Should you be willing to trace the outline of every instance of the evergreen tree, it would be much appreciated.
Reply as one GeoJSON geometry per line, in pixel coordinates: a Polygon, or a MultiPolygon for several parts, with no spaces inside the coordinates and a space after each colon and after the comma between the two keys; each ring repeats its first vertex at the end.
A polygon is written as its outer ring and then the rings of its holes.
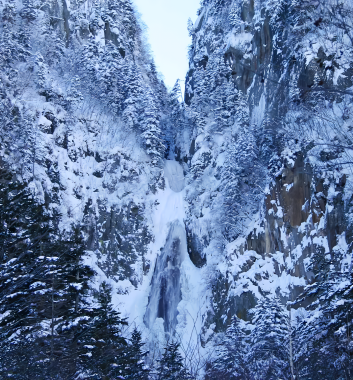
{"type": "Polygon", "coordinates": [[[258,203],[261,195],[261,182],[259,185],[259,178],[261,178],[261,167],[258,160],[258,150],[254,135],[251,128],[241,127],[236,139],[234,139],[230,142],[225,164],[222,171],[222,176],[224,203],[226,212],[225,225],[226,236],[231,239],[237,236],[243,231],[243,227],[258,207],[258,203]]]}
{"type": "Polygon", "coordinates": [[[100,19],[102,11],[101,7],[100,0],[94,0],[92,6],[92,8],[90,20],[90,30],[93,35],[96,35],[98,31],[101,27],[100,23],[100,19]]]}
{"type": "MultiPolygon", "coordinates": [[[[47,287],[51,286],[50,292],[47,292],[45,300],[41,300],[41,307],[43,307],[48,311],[46,317],[51,319],[51,334],[50,339],[51,361],[52,373],[57,373],[64,377],[64,374],[71,374],[75,373],[77,369],[79,349],[75,337],[83,328],[87,321],[90,310],[89,304],[86,299],[89,288],[88,282],[94,274],[91,268],[82,264],[82,258],[85,252],[83,239],[79,228],[75,227],[69,237],[60,237],[56,244],[56,250],[58,258],[54,265],[50,265],[50,272],[47,277],[47,287]]],[[[47,339],[46,342],[49,346],[47,339]]]]}
{"type": "Polygon", "coordinates": [[[173,108],[178,108],[183,99],[182,100],[182,95],[180,82],[179,78],[174,85],[172,91],[170,92],[169,99],[170,106],[173,108]]]}
{"type": "Polygon", "coordinates": [[[93,379],[106,377],[111,378],[119,376],[124,377],[128,371],[127,358],[128,352],[127,341],[121,334],[121,327],[128,324],[125,320],[120,318],[120,313],[115,310],[111,302],[111,287],[104,281],[100,286],[98,296],[98,307],[91,311],[90,322],[87,326],[78,336],[78,344],[82,347],[80,355],[80,365],[82,373],[88,372],[87,378],[93,379]]]}
{"type": "Polygon", "coordinates": [[[185,125],[185,115],[184,104],[182,101],[182,94],[180,86],[180,82],[178,79],[168,97],[170,112],[170,122],[165,132],[165,139],[167,155],[171,152],[172,156],[175,150],[175,143],[177,139],[178,134],[184,129],[185,125]]]}
{"type": "Polygon", "coordinates": [[[18,53],[16,41],[15,25],[16,21],[16,6],[14,0],[6,0],[1,14],[2,28],[0,50],[1,53],[0,56],[1,67],[6,70],[6,75],[12,64],[18,57],[18,53]]]}
{"type": "Polygon", "coordinates": [[[107,103],[112,107],[112,111],[118,114],[123,110],[124,90],[122,83],[122,78],[123,64],[121,55],[117,47],[113,43],[109,41],[105,46],[104,52],[100,58],[100,63],[97,74],[100,82],[100,85],[102,89],[101,98],[106,98],[107,103]]]}
{"type": "Polygon", "coordinates": [[[290,369],[289,356],[289,325],[288,314],[286,310],[280,303],[278,297],[265,297],[259,301],[253,312],[252,323],[254,327],[250,335],[250,349],[248,357],[251,374],[255,380],[266,380],[282,378],[285,379],[289,378],[290,369]]]}
{"type": "Polygon", "coordinates": [[[1,248],[0,285],[0,312],[2,316],[0,325],[1,343],[1,368],[6,371],[16,371],[16,363],[21,367],[22,363],[19,354],[24,355],[25,347],[33,343],[34,335],[40,328],[39,324],[40,320],[37,308],[31,306],[38,301],[37,283],[43,286],[46,285],[35,278],[44,267],[43,260],[49,253],[47,248],[53,231],[49,216],[44,212],[43,207],[35,204],[30,193],[26,190],[25,185],[13,180],[10,172],[1,167],[1,223],[0,244],[1,248]]]}
{"type": "Polygon", "coordinates": [[[70,87],[68,91],[67,96],[66,98],[69,103],[70,107],[71,110],[75,110],[83,99],[83,98],[82,94],[80,90],[80,81],[81,83],[79,76],[74,76],[71,80],[70,87]]]}
{"type": "Polygon", "coordinates": [[[38,53],[36,56],[35,62],[37,70],[37,82],[40,88],[45,88],[47,83],[47,78],[48,68],[42,55],[43,54],[38,53]]]}
{"type": "Polygon", "coordinates": [[[141,337],[141,332],[135,328],[132,333],[127,351],[127,361],[125,371],[126,371],[124,376],[126,380],[148,380],[148,375],[149,371],[145,367],[144,362],[144,358],[147,354],[147,352],[144,352],[143,349],[144,344],[141,337]]]}
{"type": "Polygon", "coordinates": [[[183,360],[179,351],[179,343],[167,343],[167,344],[159,365],[157,378],[160,380],[178,380],[191,379],[191,377],[188,373],[185,367],[184,368],[183,360]]]}
{"type": "Polygon", "coordinates": [[[65,44],[64,40],[60,36],[60,32],[56,29],[52,25],[50,16],[46,13],[43,13],[43,19],[41,25],[41,33],[43,37],[43,41],[42,43],[44,54],[43,54],[46,58],[46,60],[50,66],[55,64],[56,66],[64,56],[65,52],[65,44]]]}
{"type": "Polygon", "coordinates": [[[153,57],[149,65],[149,70],[148,74],[152,84],[157,87],[159,85],[158,74],[157,68],[155,64],[153,57]]]}
{"type": "Polygon", "coordinates": [[[144,111],[142,119],[142,125],[143,133],[140,135],[143,139],[143,144],[147,152],[150,156],[152,160],[152,164],[156,166],[160,163],[161,159],[163,159],[164,155],[165,148],[160,127],[160,118],[158,110],[155,104],[153,91],[149,90],[147,93],[145,102],[144,103],[144,111]]]}
{"type": "Polygon", "coordinates": [[[314,281],[306,287],[303,293],[298,298],[296,302],[309,302],[308,311],[314,315],[310,318],[303,318],[299,320],[294,334],[297,348],[296,361],[299,376],[303,377],[318,378],[325,375],[329,378],[350,378],[353,373],[352,359],[353,355],[352,333],[353,311],[353,280],[352,269],[344,266],[345,254],[337,247],[328,254],[323,247],[317,247],[311,258],[308,269],[316,275],[314,281]]]}
{"type": "Polygon", "coordinates": [[[32,0],[22,0],[23,7],[20,13],[21,17],[25,19],[28,23],[33,22],[37,17],[37,9],[34,4],[34,1],[32,0]]]}
{"type": "Polygon", "coordinates": [[[249,348],[246,342],[245,332],[238,317],[233,315],[232,321],[226,332],[225,336],[217,350],[217,359],[213,362],[209,371],[211,379],[217,372],[217,376],[222,377],[228,380],[243,380],[250,379],[250,376],[246,356],[249,348]]]}
{"type": "Polygon", "coordinates": [[[110,4],[113,3],[118,4],[120,15],[121,13],[121,18],[120,18],[125,29],[127,34],[126,36],[128,40],[128,43],[130,47],[131,51],[133,51],[134,47],[134,39],[138,30],[138,26],[135,18],[132,4],[131,0],[120,0],[118,3],[114,0],[108,0],[110,4]]]}
{"type": "Polygon", "coordinates": [[[200,69],[195,72],[195,73],[193,77],[195,84],[194,94],[192,106],[193,106],[194,110],[200,113],[204,107],[204,111],[206,111],[209,99],[209,88],[208,90],[209,85],[207,80],[206,73],[204,70],[200,69]]]}
{"type": "Polygon", "coordinates": [[[75,363],[71,343],[75,324],[86,314],[84,298],[88,288],[88,282],[93,273],[91,269],[81,263],[81,259],[84,253],[83,241],[77,229],[71,237],[60,237],[55,233],[54,224],[55,220],[45,210],[43,206],[37,204],[23,184],[13,180],[10,172],[2,168],[0,194],[1,205],[0,246],[2,247],[0,269],[0,312],[2,316],[0,322],[1,350],[0,359],[2,375],[12,375],[19,379],[36,378],[74,372],[75,363]]]}
{"type": "Polygon", "coordinates": [[[92,94],[100,95],[99,93],[97,94],[97,83],[98,85],[97,76],[97,69],[99,60],[99,56],[100,50],[98,45],[95,40],[94,36],[90,36],[87,42],[82,49],[81,54],[78,61],[80,69],[82,76],[84,80],[87,84],[88,88],[92,94]]]}
{"type": "Polygon", "coordinates": [[[125,82],[126,92],[126,99],[124,102],[124,110],[122,115],[126,130],[136,131],[139,126],[139,101],[142,91],[142,87],[138,67],[134,64],[129,65],[127,62],[127,78],[125,82]]]}
{"type": "Polygon", "coordinates": [[[228,15],[230,25],[235,29],[238,33],[243,31],[245,23],[244,22],[241,18],[240,12],[241,8],[241,6],[238,1],[235,1],[231,7],[229,13],[229,17],[228,15]]]}

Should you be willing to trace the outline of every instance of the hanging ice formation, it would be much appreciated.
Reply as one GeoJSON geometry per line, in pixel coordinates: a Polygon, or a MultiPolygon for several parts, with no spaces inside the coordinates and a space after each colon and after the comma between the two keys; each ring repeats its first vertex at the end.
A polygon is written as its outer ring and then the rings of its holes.
{"type": "MultiPolygon", "coordinates": [[[[164,331],[168,334],[173,335],[177,323],[178,305],[181,300],[181,286],[180,282],[181,272],[181,265],[187,253],[187,248],[185,228],[184,224],[177,218],[179,213],[174,213],[176,219],[171,221],[167,217],[166,222],[170,226],[166,241],[157,259],[151,283],[151,289],[147,309],[144,318],[145,324],[151,329],[157,318],[162,318],[164,322],[164,331]]],[[[166,161],[164,171],[165,177],[168,182],[170,190],[172,191],[171,195],[168,199],[165,210],[173,219],[173,212],[175,208],[182,207],[182,191],[184,187],[184,177],[182,167],[175,161],[166,161]]]]}

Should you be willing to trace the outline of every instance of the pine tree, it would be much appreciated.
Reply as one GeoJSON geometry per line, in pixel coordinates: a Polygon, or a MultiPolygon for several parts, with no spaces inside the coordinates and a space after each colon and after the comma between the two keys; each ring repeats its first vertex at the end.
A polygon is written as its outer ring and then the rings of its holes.
{"type": "Polygon", "coordinates": [[[56,250],[58,257],[54,265],[50,264],[50,272],[46,277],[47,287],[51,286],[50,292],[48,292],[45,300],[41,300],[41,307],[45,307],[45,301],[47,306],[46,317],[51,319],[51,332],[50,341],[46,340],[51,352],[51,373],[58,373],[62,376],[65,374],[73,374],[77,371],[79,349],[75,337],[85,326],[89,315],[90,309],[89,304],[86,299],[89,289],[88,283],[94,273],[91,268],[82,264],[82,258],[85,252],[83,239],[79,227],[74,227],[72,233],[67,237],[60,237],[53,248],[56,250]]]}
{"type": "MultiPolygon", "coordinates": [[[[138,26],[134,14],[133,7],[131,1],[132,0],[120,0],[119,5],[119,9],[121,16],[122,23],[127,33],[128,42],[131,50],[132,52],[134,47],[133,44],[134,39],[138,30],[138,26]]],[[[110,3],[117,3],[113,0],[109,0],[110,3]]]]}
{"type": "Polygon", "coordinates": [[[261,166],[258,160],[259,155],[255,138],[251,129],[247,127],[240,127],[237,138],[230,142],[225,164],[222,171],[222,176],[224,203],[226,212],[225,227],[225,231],[228,238],[233,238],[239,235],[243,231],[243,227],[258,207],[258,203],[261,198],[261,166]]]}
{"type": "Polygon", "coordinates": [[[152,85],[157,86],[158,86],[159,82],[158,77],[158,73],[156,65],[153,58],[152,59],[149,65],[149,70],[148,74],[151,81],[152,85]]]}
{"type": "Polygon", "coordinates": [[[251,374],[255,380],[266,380],[282,378],[289,378],[289,359],[289,326],[288,313],[282,305],[277,297],[265,297],[259,301],[253,312],[252,323],[254,327],[250,335],[250,351],[248,356],[251,374]]]}
{"type": "Polygon", "coordinates": [[[67,96],[66,98],[69,103],[70,107],[71,110],[75,110],[83,99],[82,92],[81,94],[80,88],[80,84],[81,82],[79,76],[74,76],[71,80],[70,87],[68,91],[67,96]]]}
{"type": "Polygon", "coordinates": [[[34,1],[32,0],[22,0],[23,7],[20,13],[21,17],[25,19],[28,23],[33,22],[37,17],[37,9],[34,4],[34,1]]]}
{"type": "Polygon", "coordinates": [[[16,4],[14,0],[5,0],[3,8],[1,18],[2,26],[2,30],[0,44],[0,57],[1,67],[5,69],[5,73],[8,74],[12,67],[12,64],[18,59],[19,51],[19,47],[17,41],[17,34],[16,21],[17,17],[16,8],[16,4]]]}
{"type": "Polygon", "coordinates": [[[243,20],[242,21],[240,13],[241,7],[241,5],[236,1],[231,7],[229,13],[228,19],[230,24],[238,33],[243,31],[245,24],[243,20]]]}
{"type": "Polygon", "coordinates": [[[177,137],[183,130],[185,126],[185,116],[184,103],[182,103],[182,94],[180,86],[180,82],[181,81],[177,80],[171,92],[169,93],[168,100],[170,111],[170,121],[165,131],[165,138],[167,157],[169,152],[172,158],[175,151],[175,142],[177,141],[177,137]]]}
{"type": "Polygon", "coordinates": [[[93,274],[92,270],[82,264],[81,259],[84,253],[83,241],[77,229],[71,237],[59,237],[54,228],[55,219],[46,212],[43,206],[35,202],[25,185],[13,180],[12,175],[8,170],[2,169],[1,174],[0,196],[1,204],[0,246],[2,247],[0,269],[0,290],[1,310],[0,333],[1,339],[0,370],[3,375],[13,374],[17,379],[43,378],[47,375],[53,376],[57,373],[74,373],[75,364],[72,359],[71,343],[75,322],[80,320],[86,314],[84,298],[88,288],[88,282],[93,274]]]}
{"type": "Polygon", "coordinates": [[[237,316],[233,316],[232,321],[226,332],[225,336],[216,352],[217,358],[212,364],[210,371],[210,376],[212,379],[212,373],[216,372],[218,376],[221,376],[226,379],[233,380],[243,380],[250,379],[250,376],[246,356],[248,352],[248,346],[246,342],[246,333],[242,327],[239,319],[237,316]]]}
{"type": "Polygon", "coordinates": [[[191,379],[191,378],[183,364],[183,360],[179,351],[179,344],[172,342],[167,344],[159,365],[157,378],[160,380],[178,380],[191,379]]]}
{"type": "Polygon", "coordinates": [[[106,98],[107,104],[111,107],[112,111],[118,114],[123,110],[124,90],[122,83],[123,69],[123,64],[121,55],[117,47],[110,41],[105,45],[104,52],[100,58],[100,63],[97,74],[100,84],[102,90],[101,95],[101,99],[106,98]]]}
{"type": "Polygon", "coordinates": [[[100,0],[94,0],[92,6],[92,10],[90,20],[90,30],[93,35],[96,35],[99,29],[101,29],[100,20],[102,9],[101,10],[100,0]]]}
{"type": "Polygon", "coordinates": [[[194,83],[194,95],[192,105],[194,109],[200,113],[202,108],[206,108],[208,103],[209,97],[209,84],[207,80],[206,73],[203,69],[199,68],[194,74],[193,77],[194,83]]]}
{"type": "Polygon", "coordinates": [[[37,82],[39,86],[39,87],[44,88],[46,87],[47,78],[48,68],[42,55],[43,54],[37,53],[36,57],[35,62],[37,69],[37,82]]]}
{"type": "Polygon", "coordinates": [[[146,368],[144,364],[144,358],[147,354],[147,352],[144,352],[143,349],[144,344],[141,337],[141,332],[135,328],[132,333],[127,351],[127,359],[124,378],[127,380],[148,380],[148,375],[149,371],[146,368]]]}
{"type": "Polygon", "coordinates": [[[92,94],[100,95],[99,93],[97,94],[97,69],[99,61],[99,56],[100,50],[98,45],[95,40],[94,36],[90,36],[87,42],[84,46],[81,52],[81,56],[79,58],[80,69],[82,73],[83,78],[87,84],[89,89],[92,94]]]}
{"type": "Polygon", "coordinates": [[[180,105],[180,103],[182,100],[182,96],[180,80],[178,79],[174,85],[172,91],[170,92],[169,99],[170,104],[172,108],[180,105]]]}
{"type": "Polygon", "coordinates": [[[65,52],[65,42],[60,36],[59,30],[55,29],[52,24],[50,16],[46,13],[45,13],[42,20],[41,27],[41,33],[43,37],[42,46],[43,44],[43,54],[46,58],[48,65],[52,65],[57,64],[61,61],[64,56],[65,52]]]}
{"type": "MultiPolygon", "coordinates": [[[[15,339],[12,345],[9,339],[18,331],[24,335],[31,336],[38,330],[39,319],[36,314],[37,310],[29,306],[37,299],[36,292],[36,286],[30,287],[37,282],[35,277],[44,266],[43,261],[47,253],[47,245],[53,232],[49,216],[44,212],[43,207],[36,205],[24,184],[11,180],[12,174],[6,170],[2,169],[1,200],[1,231],[0,235],[2,251],[1,255],[0,284],[1,313],[3,317],[1,323],[2,360],[6,360],[12,355],[6,352],[11,346],[14,351],[22,344],[15,339]]],[[[15,356],[12,360],[19,360],[15,356]]]]}
{"type": "Polygon", "coordinates": [[[125,81],[126,95],[126,99],[124,102],[124,110],[122,115],[126,130],[136,131],[139,127],[139,100],[141,97],[142,91],[142,87],[138,68],[137,68],[136,64],[131,64],[127,63],[127,77],[125,81]]]}
{"type": "Polygon", "coordinates": [[[128,371],[127,358],[128,351],[127,342],[121,334],[121,327],[128,324],[125,320],[120,318],[120,313],[115,310],[111,302],[111,296],[112,288],[104,281],[100,286],[98,296],[98,307],[91,311],[91,320],[86,329],[81,332],[77,338],[81,348],[80,359],[81,374],[88,370],[90,375],[86,378],[95,378],[124,376],[128,371]]]}
{"type": "Polygon", "coordinates": [[[149,90],[146,95],[146,99],[144,103],[144,111],[142,119],[142,125],[143,133],[140,135],[143,139],[143,145],[150,156],[152,160],[152,164],[156,166],[160,163],[164,156],[165,146],[162,137],[162,133],[160,127],[160,118],[158,110],[155,104],[153,91],[149,90]]]}
{"type": "Polygon", "coordinates": [[[190,17],[187,22],[187,29],[190,37],[192,37],[194,33],[194,26],[192,21],[190,17]]]}
{"type": "Polygon", "coordinates": [[[306,287],[303,293],[298,298],[296,302],[308,302],[307,312],[314,315],[310,318],[303,318],[299,321],[295,331],[297,354],[296,364],[298,368],[299,376],[310,376],[314,378],[319,374],[332,378],[340,378],[351,377],[353,373],[352,359],[353,355],[352,339],[353,307],[352,303],[353,295],[353,279],[352,270],[341,264],[345,261],[345,253],[337,247],[328,254],[323,247],[316,247],[315,251],[310,260],[308,269],[316,275],[314,281],[306,287]]]}

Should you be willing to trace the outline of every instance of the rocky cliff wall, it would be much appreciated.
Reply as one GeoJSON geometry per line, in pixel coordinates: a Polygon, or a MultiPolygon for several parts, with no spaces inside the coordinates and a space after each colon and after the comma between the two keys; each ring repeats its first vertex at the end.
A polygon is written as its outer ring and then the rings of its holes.
{"type": "MultiPolygon", "coordinates": [[[[350,94],[351,80],[349,58],[352,51],[338,52],[345,37],[339,27],[333,31],[324,4],[316,4],[285,1],[274,2],[246,1],[204,1],[193,29],[193,42],[190,48],[190,69],[186,79],[185,100],[189,107],[189,116],[194,122],[191,146],[180,137],[179,148],[187,157],[188,184],[186,198],[188,202],[187,217],[189,252],[195,264],[209,268],[208,276],[212,291],[204,332],[209,337],[208,326],[215,332],[224,330],[234,313],[248,322],[251,316],[250,312],[259,298],[271,293],[279,295],[283,302],[294,301],[306,285],[314,281],[313,268],[309,265],[314,254],[321,250],[332,257],[339,251],[343,262],[349,267],[352,240],[350,218],[351,187],[346,152],[340,143],[349,142],[348,121],[351,117],[350,94]],[[234,238],[229,238],[227,225],[234,221],[226,215],[231,208],[234,215],[242,209],[243,215],[234,238]],[[241,155],[251,149],[256,150],[259,160],[249,175],[245,173],[248,162],[241,161],[241,155]],[[235,188],[243,181],[243,190],[228,201],[230,180],[235,188]],[[233,177],[227,174],[229,162],[242,167],[233,177]],[[257,189],[256,206],[243,200],[254,198],[257,189]],[[334,39],[325,39],[330,33],[336,33],[334,39]],[[246,143],[241,141],[246,130],[246,143]]],[[[308,301],[294,306],[298,308],[308,305],[308,301]]]]}

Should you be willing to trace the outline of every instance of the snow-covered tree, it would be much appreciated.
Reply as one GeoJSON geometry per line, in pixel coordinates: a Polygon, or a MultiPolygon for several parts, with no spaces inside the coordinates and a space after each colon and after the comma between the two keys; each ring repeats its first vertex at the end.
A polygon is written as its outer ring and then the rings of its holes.
{"type": "Polygon", "coordinates": [[[179,351],[179,343],[169,342],[166,346],[162,357],[159,365],[157,379],[160,380],[185,380],[191,378],[188,373],[184,366],[183,359],[179,351]]]}
{"type": "Polygon", "coordinates": [[[127,354],[127,341],[122,335],[121,330],[122,326],[127,325],[126,321],[120,317],[120,313],[116,311],[112,304],[112,290],[110,285],[104,282],[100,286],[98,294],[98,305],[90,312],[90,320],[86,327],[78,334],[77,340],[81,349],[78,360],[81,373],[88,372],[87,377],[93,379],[106,377],[110,378],[124,375],[127,370],[126,366],[127,354]]]}
{"type": "Polygon", "coordinates": [[[240,320],[237,316],[233,316],[230,327],[228,327],[224,337],[216,348],[216,357],[209,370],[209,377],[212,378],[215,376],[221,378],[232,380],[244,380],[251,379],[247,361],[247,354],[249,349],[249,345],[246,341],[246,332],[240,320]]]}
{"type": "Polygon", "coordinates": [[[147,92],[145,101],[144,102],[144,110],[141,122],[142,126],[143,133],[141,135],[146,152],[150,155],[153,165],[158,165],[163,158],[165,149],[164,142],[162,138],[162,133],[160,127],[160,116],[157,108],[155,104],[154,95],[151,90],[147,92]]]}
{"type": "Polygon", "coordinates": [[[232,6],[230,9],[229,14],[229,22],[233,28],[234,26],[239,32],[244,22],[243,21],[241,18],[240,13],[241,9],[237,0],[232,6]]]}
{"type": "Polygon", "coordinates": [[[137,130],[139,127],[139,114],[140,106],[139,102],[141,98],[142,90],[142,86],[139,73],[138,67],[134,64],[127,67],[127,76],[126,83],[127,95],[126,99],[124,103],[124,110],[122,116],[127,130],[137,130]]]}
{"type": "Polygon", "coordinates": [[[147,352],[143,351],[144,344],[142,341],[141,332],[135,327],[130,338],[126,356],[126,362],[124,378],[128,380],[148,380],[149,371],[146,367],[144,363],[144,358],[147,354],[147,352]]]}
{"type": "Polygon", "coordinates": [[[280,378],[288,379],[290,371],[289,342],[289,326],[288,313],[284,306],[281,305],[280,300],[276,297],[269,296],[259,300],[259,301],[253,312],[252,323],[254,327],[250,335],[250,349],[248,357],[250,367],[250,371],[253,378],[257,380],[280,378]]]}
{"type": "Polygon", "coordinates": [[[91,269],[81,263],[84,251],[82,238],[78,230],[70,237],[60,237],[54,230],[54,218],[47,213],[42,205],[38,205],[24,184],[19,183],[7,169],[1,168],[1,183],[0,188],[1,210],[0,237],[1,241],[0,284],[1,313],[0,328],[1,343],[0,366],[1,375],[5,377],[10,374],[19,379],[53,376],[57,373],[72,373],[73,361],[68,361],[67,356],[72,349],[71,344],[75,328],[75,321],[80,320],[85,312],[85,294],[88,288],[88,282],[93,273],[91,269]]]}
{"type": "Polygon", "coordinates": [[[307,315],[299,320],[295,332],[297,354],[296,355],[296,363],[298,367],[298,374],[303,377],[310,376],[315,377],[317,373],[330,378],[343,378],[353,373],[352,360],[353,348],[352,339],[353,307],[352,303],[353,295],[353,282],[352,269],[347,266],[347,259],[344,252],[338,246],[328,254],[323,247],[317,246],[308,267],[315,273],[315,280],[306,287],[303,293],[298,297],[297,302],[310,302],[307,315]]]}
{"type": "Polygon", "coordinates": [[[243,226],[251,219],[251,216],[257,209],[261,194],[261,188],[259,182],[261,178],[259,175],[261,168],[258,158],[258,150],[254,135],[250,128],[243,127],[239,130],[237,139],[233,139],[229,144],[226,161],[222,172],[222,176],[224,203],[226,213],[225,226],[225,230],[228,237],[236,236],[243,230],[243,226]]]}

